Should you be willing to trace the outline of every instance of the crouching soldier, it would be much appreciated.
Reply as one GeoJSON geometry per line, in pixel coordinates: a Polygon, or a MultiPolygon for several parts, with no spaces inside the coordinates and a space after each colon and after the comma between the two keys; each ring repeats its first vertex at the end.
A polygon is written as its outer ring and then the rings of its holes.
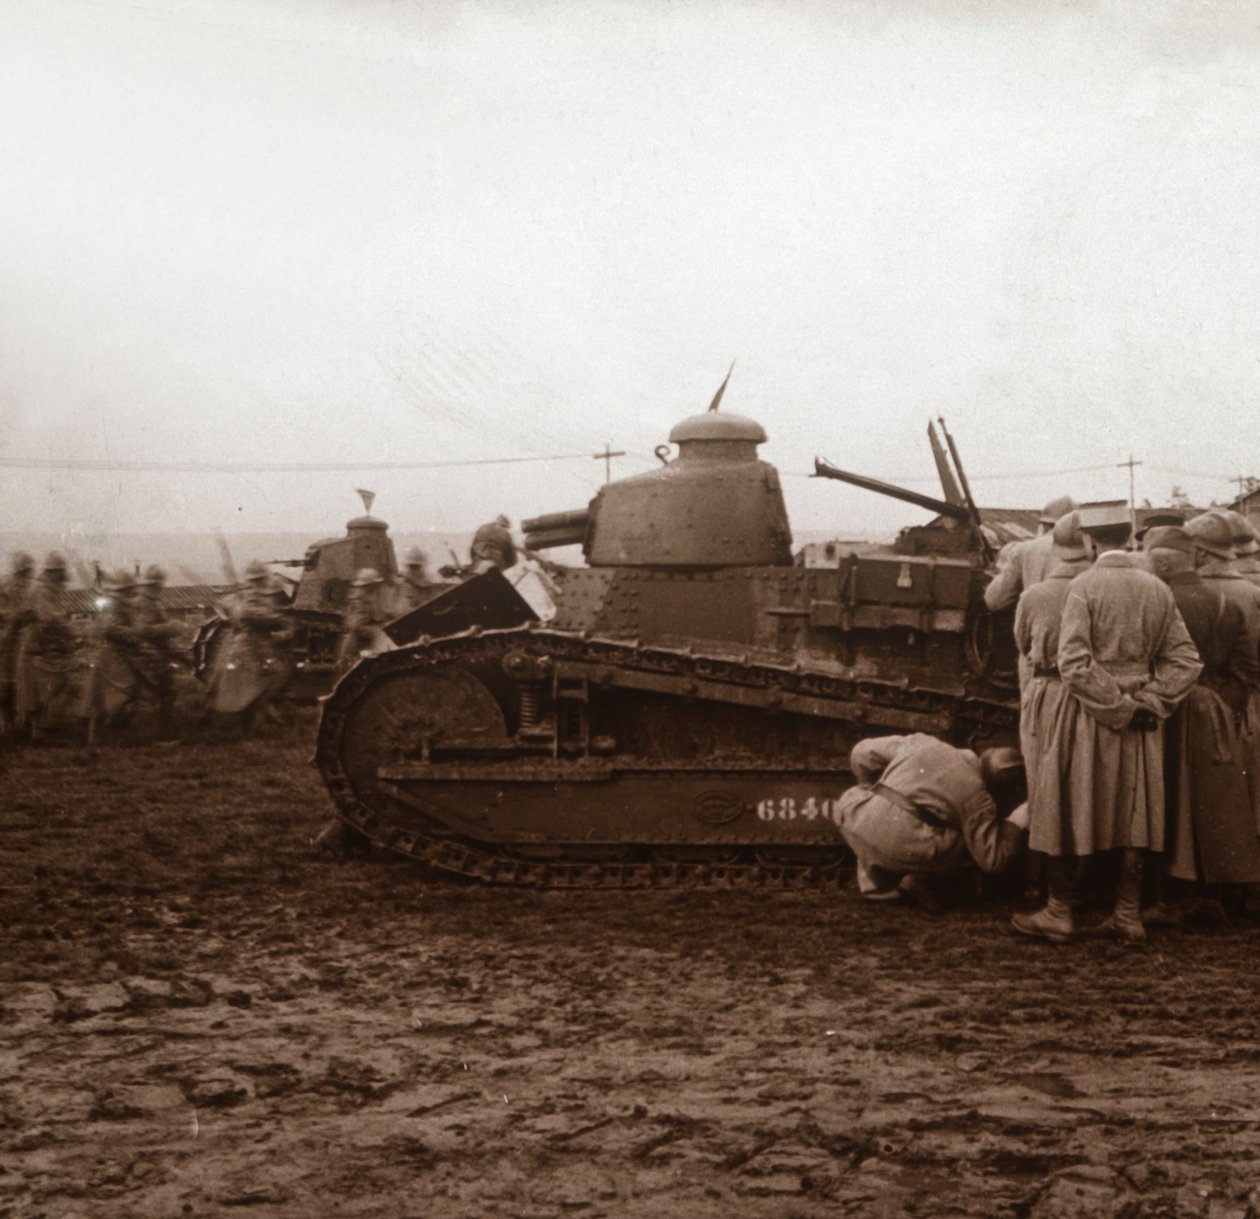
{"type": "Polygon", "coordinates": [[[919,877],[953,872],[975,863],[984,873],[999,874],[1009,866],[1024,845],[1027,826],[1024,765],[1017,749],[991,748],[978,757],[972,750],[956,748],[925,734],[868,738],[854,746],[849,764],[859,783],[841,798],[839,823],[842,835],[856,856],[859,893],[871,900],[894,899],[903,895],[934,905],[919,877]]]}

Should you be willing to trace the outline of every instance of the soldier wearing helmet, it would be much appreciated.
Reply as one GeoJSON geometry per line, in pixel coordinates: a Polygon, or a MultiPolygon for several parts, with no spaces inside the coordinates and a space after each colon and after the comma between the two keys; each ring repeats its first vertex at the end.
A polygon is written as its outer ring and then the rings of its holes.
{"type": "Polygon", "coordinates": [[[294,670],[284,648],[293,634],[283,587],[262,562],[254,560],[246,568],[244,585],[233,599],[229,611],[229,626],[210,663],[207,685],[208,703],[201,725],[207,724],[213,717],[236,717],[243,736],[251,735],[259,715],[267,710],[284,689],[294,670]]]}
{"type": "Polygon", "coordinates": [[[446,586],[431,579],[428,570],[428,555],[417,546],[408,551],[406,558],[406,570],[399,582],[396,591],[395,616],[401,616],[425,604],[442,591],[446,586]]]}
{"type": "MultiPolygon", "coordinates": [[[[1012,919],[1016,932],[1061,943],[1075,934],[1073,897],[1067,878],[1075,875],[1077,858],[1118,850],[1121,862],[1112,915],[1102,924],[1103,932],[1130,943],[1146,938],[1140,918],[1141,885],[1145,854],[1163,849],[1164,839],[1163,723],[1197,680],[1203,667],[1168,587],[1142,567],[1142,558],[1126,551],[1109,548],[1069,584],[1060,622],[1057,667],[1064,689],[1052,731],[1032,782],[1038,814],[1031,819],[1030,848],[1052,856],[1049,899],[1041,910],[1012,919]]],[[[1101,505],[1080,517],[1082,529],[1099,548],[1122,546],[1131,532],[1124,505],[1101,505]]]]}
{"type": "Polygon", "coordinates": [[[177,663],[174,642],[180,627],[168,617],[163,604],[163,593],[166,583],[166,573],[158,564],[148,566],[138,585],[139,593],[135,609],[135,628],[141,643],[141,664],[152,685],[157,700],[158,716],[158,742],[173,743],[175,739],[174,706],[174,676],[177,663]]]}
{"type": "Polygon", "coordinates": [[[80,643],[70,624],[67,563],[61,554],[54,552],[48,555],[39,578],[35,583],[29,600],[31,620],[20,641],[16,663],[15,720],[19,728],[37,735],[67,708],[63,706],[75,689],[74,657],[80,643]]]}
{"type": "Polygon", "coordinates": [[[383,627],[391,618],[385,603],[386,588],[384,579],[375,568],[360,568],[352,582],[350,595],[343,619],[343,627],[337,655],[336,670],[339,674],[348,671],[363,655],[374,655],[393,647],[383,627]]]}
{"type": "Polygon", "coordinates": [[[35,561],[28,553],[18,552],[12,555],[10,574],[0,589],[0,731],[13,730],[16,726],[15,709],[17,658],[23,635],[32,622],[31,599],[34,592],[35,561]]]}
{"type": "Polygon", "coordinates": [[[1234,552],[1233,569],[1254,585],[1260,586],[1260,545],[1255,528],[1244,515],[1236,511],[1230,510],[1225,514],[1233,530],[1233,548],[1234,552]]]}
{"type": "Polygon", "coordinates": [[[482,572],[494,567],[504,570],[512,567],[516,561],[516,548],[510,532],[510,519],[501,513],[495,520],[478,528],[471,543],[470,558],[474,572],[482,572]]]}
{"type": "Polygon", "coordinates": [[[143,645],[138,629],[137,578],[125,569],[118,569],[105,578],[105,604],[95,624],[97,644],[88,681],[85,687],[82,713],[87,722],[88,742],[95,742],[101,730],[128,720],[142,697],[153,688],[143,664],[143,645]]]}
{"type": "Polygon", "coordinates": [[[853,747],[849,765],[858,783],[841,798],[838,824],[844,838],[857,857],[857,877],[860,894],[870,900],[888,900],[906,896],[931,907],[935,901],[921,878],[928,875],[948,873],[974,863],[985,873],[1001,873],[1013,862],[1023,845],[1027,823],[1024,764],[1017,749],[992,749],[979,756],[970,750],[956,748],[926,734],[867,738],[853,747]]]}
{"type": "Polygon", "coordinates": [[[1185,528],[1152,528],[1145,539],[1153,571],[1170,587],[1180,613],[1204,663],[1203,673],[1166,725],[1166,787],[1168,828],[1163,870],[1172,883],[1186,888],[1179,901],[1169,902],[1169,884],[1158,909],[1144,914],[1144,922],[1179,922],[1196,896],[1208,899],[1217,917],[1224,918],[1219,885],[1260,883],[1260,842],[1257,838],[1237,728],[1251,689],[1260,678],[1260,658],[1248,644],[1246,616],[1239,601],[1228,599],[1219,582],[1208,583],[1195,570],[1195,540],[1185,528]]]}
{"type": "Polygon", "coordinates": [[[1061,496],[1048,502],[1039,517],[1037,537],[1009,543],[998,556],[997,571],[984,593],[986,605],[992,612],[1015,606],[1022,591],[1045,579],[1056,562],[1053,553],[1052,529],[1059,519],[1077,508],[1071,497],[1061,496]]]}
{"type": "MultiPolygon", "coordinates": [[[[1197,573],[1207,585],[1217,589],[1231,602],[1240,606],[1244,621],[1244,648],[1254,657],[1260,650],[1260,589],[1235,568],[1235,539],[1239,532],[1222,511],[1210,510],[1190,520],[1185,527],[1194,544],[1197,573]]],[[[1238,742],[1246,772],[1253,815],[1260,826],[1260,681],[1253,681],[1249,687],[1245,710],[1238,720],[1238,742]]]]}
{"type": "Polygon", "coordinates": [[[1074,510],[1058,520],[1051,534],[1056,562],[1045,580],[1024,591],[1017,605],[1014,628],[1016,645],[1018,650],[1021,698],[1020,730],[1021,748],[1028,774],[1030,824],[1043,816],[1057,816],[1057,809],[1046,808],[1039,800],[1038,776],[1042,759],[1050,749],[1054,728],[1065,692],[1058,670],[1059,635],[1063,609],[1071,582],[1092,563],[1092,549],[1088,538],[1080,529],[1078,512],[1074,510]]]}

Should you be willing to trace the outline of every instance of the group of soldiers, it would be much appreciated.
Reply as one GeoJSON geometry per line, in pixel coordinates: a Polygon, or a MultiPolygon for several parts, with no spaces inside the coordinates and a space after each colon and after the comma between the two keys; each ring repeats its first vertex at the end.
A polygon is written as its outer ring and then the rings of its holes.
{"type": "Polygon", "coordinates": [[[126,715],[143,698],[157,707],[159,738],[170,739],[173,732],[173,647],[179,626],[168,619],[161,600],[167,576],[159,566],[151,566],[142,576],[119,570],[102,580],[103,608],[89,632],[77,632],[72,623],[66,558],[54,551],[36,576],[34,558],[22,552],[13,556],[9,575],[0,589],[0,732],[17,737],[38,736],[49,723],[76,717],[86,724],[88,739],[94,739],[100,725],[126,715]]]}
{"type": "Polygon", "coordinates": [[[1253,526],[1237,512],[1214,509],[1185,520],[1178,514],[1151,516],[1135,539],[1127,512],[1106,505],[1078,508],[1068,499],[1047,504],[1038,536],[1006,547],[985,596],[992,611],[1015,606],[1014,629],[1019,661],[1020,749],[971,754],[924,735],[859,742],[850,761],[859,783],[842,801],[841,831],[858,856],[858,888],[875,899],[921,895],[925,877],[973,863],[989,873],[1004,870],[1026,847],[1045,863],[1045,904],[1011,919],[1016,933],[1058,943],[1074,939],[1085,897],[1103,897],[1112,910],[1094,930],[1130,943],[1144,941],[1148,927],[1224,919],[1226,900],[1260,883],[1260,541],[1253,526]]]}
{"type": "MultiPolygon", "coordinates": [[[[20,739],[40,736],[52,726],[79,723],[90,743],[104,730],[129,721],[138,710],[153,710],[157,741],[176,740],[176,676],[191,665],[180,625],[169,618],[162,604],[166,573],[156,564],[141,574],[121,570],[94,580],[98,612],[87,626],[78,628],[72,620],[68,566],[62,554],[50,553],[38,575],[34,559],[25,553],[13,555],[10,573],[0,586],[0,735],[20,739]]],[[[205,667],[199,727],[235,720],[246,735],[271,710],[295,670],[291,649],[296,633],[289,586],[258,561],[250,562],[234,593],[217,608],[223,629],[205,667]]],[[[362,657],[391,647],[384,625],[439,595],[450,583],[432,578],[425,552],[413,547],[399,576],[389,580],[370,567],[356,573],[341,620],[335,667],[340,675],[362,657]]],[[[480,528],[473,542],[471,571],[511,566],[516,556],[505,517],[480,528]]]]}

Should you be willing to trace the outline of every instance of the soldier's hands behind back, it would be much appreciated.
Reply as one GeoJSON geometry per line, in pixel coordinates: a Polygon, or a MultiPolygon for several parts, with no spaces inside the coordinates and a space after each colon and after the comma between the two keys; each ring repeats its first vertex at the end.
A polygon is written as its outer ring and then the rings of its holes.
{"type": "Polygon", "coordinates": [[[1130,730],[1145,731],[1156,731],[1161,722],[1154,712],[1144,707],[1140,707],[1134,711],[1129,724],[1130,730]]]}

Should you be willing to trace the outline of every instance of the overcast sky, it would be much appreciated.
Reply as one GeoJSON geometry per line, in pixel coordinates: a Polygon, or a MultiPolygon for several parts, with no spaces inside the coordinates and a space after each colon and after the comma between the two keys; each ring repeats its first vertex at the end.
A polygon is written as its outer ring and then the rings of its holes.
{"type": "MultiPolygon", "coordinates": [[[[1232,475],[1260,472],[1260,21],[1252,4],[1024,3],[443,3],[439,0],[6,0],[0,7],[0,459],[319,464],[482,460],[628,449],[614,473],[648,470],[674,421],[704,408],[732,359],[739,361],[723,406],[763,422],[797,530],[859,531],[926,519],[920,511],[803,476],[817,452],[841,466],[934,490],[926,420],[945,414],[984,504],[1035,505],[1064,490],[1085,499],[1127,494],[1129,452],[1139,459],[1138,494],[1163,503],[1175,483],[1202,500],[1230,495],[1232,475]]],[[[584,505],[602,481],[603,463],[586,458],[533,464],[265,474],[0,470],[0,529],[299,529],[327,535],[358,509],[354,486],[378,491],[376,511],[400,529],[466,529],[502,510],[519,517],[584,505]]]]}

